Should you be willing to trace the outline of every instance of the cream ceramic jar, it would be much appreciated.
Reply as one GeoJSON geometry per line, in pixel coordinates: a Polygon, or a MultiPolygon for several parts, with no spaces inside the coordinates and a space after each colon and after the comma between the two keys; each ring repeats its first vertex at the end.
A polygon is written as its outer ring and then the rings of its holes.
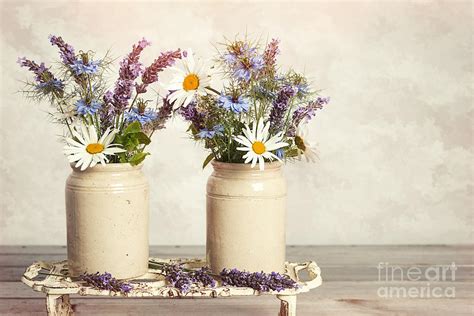
{"type": "Polygon", "coordinates": [[[142,165],[118,164],[97,165],[84,171],[74,168],[66,183],[67,240],[68,250],[68,266],[70,275],[75,276],[85,273],[108,272],[118,279],[123,279],[135,277],[145,274],[148,270],[149,246],[148,242],[149,220],[149,188],[147,180],[141,170],[142,165]]]}
{"type": "Polygon", "coordinates": [[[207,182],[207,234],[206,253],[207,261],[213,272],[218,273],[224,268],[235,268],[252,272],[259,271],[272,272],[284,272],[285,253],[286,193],[286,182],[282,172],[282,164],[278,162],[266,163],[264,171],[260,171],[257,167],[253,169],[247,164],[221,163],[223,162],[212,162],[214,170],[207,182]]]}

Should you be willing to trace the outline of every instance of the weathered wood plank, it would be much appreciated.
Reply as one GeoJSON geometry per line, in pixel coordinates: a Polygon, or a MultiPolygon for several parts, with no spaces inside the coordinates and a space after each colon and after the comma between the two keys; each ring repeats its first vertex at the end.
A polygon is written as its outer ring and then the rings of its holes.
{"type": "MultiPolygon", "coordinates": [[[[257,315],[261,316],[276,315],[279,309],[278,299],[271,297],[261,297],[259,298],[242,298],[190,300],[184,299],[165,300],[161,299],[132,299],[128,300],[112,299],[81,298],[73,299],[73,304],[77,315],[210,315],[257,315]]],[[[298,301],[297,312],[299,316],[320,315],[429,315],[472,315],[473,307],[471,300],[465,299],[459,299],[455,301],[448,299],[438,299],[416,300],[411,299],[387,300],[321,299],[317,301],[298,301]]],[[[0,315],[45,315],[44,299],[1,299],[0,304],[0,315]]]]}

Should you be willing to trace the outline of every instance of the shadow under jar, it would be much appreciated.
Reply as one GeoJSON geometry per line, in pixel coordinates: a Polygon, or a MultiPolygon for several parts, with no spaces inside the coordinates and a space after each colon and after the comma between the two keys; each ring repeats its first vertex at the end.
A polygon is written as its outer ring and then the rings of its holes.
{"type": "Polygon", "coordinates": [[[235,268],[252,272],[260,271],[269,272],[284,272],[285,254],[286,195],[287,191],[286,183],[282,170],[282,164],[278,162],[265,163],[265,171],[260,171],[257,167],[252,169],[249,164],[231,163],[225,163],[214,161],[212,163],[214,170],[207,181],[207,230],[206,259],[214,273],[219,273],[224,268],[230,269],[235,268]]]}
{"type": "Polygon", "coordinates": [[[147,273],[148,269],[149,247],[148,237],[149,225],[149,187],[148,182],[141,170],[142,165],[132,166],[126,162],[114,164],[98,165],[82,171],[72,166],[73,171],[68,178],[66,184],[67,239],[68,261],[68,268],[71,276],[77,276],[83,273],[108,272],[118,279],[124,279],[136,277],[147,273]]]}

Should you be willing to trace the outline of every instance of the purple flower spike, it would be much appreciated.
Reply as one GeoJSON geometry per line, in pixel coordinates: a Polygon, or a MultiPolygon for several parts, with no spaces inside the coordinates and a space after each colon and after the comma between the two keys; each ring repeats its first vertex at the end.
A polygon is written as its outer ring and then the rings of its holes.
{"type": "Polygon", "coordinates": [[[193,126],[196,130],[200,130],[204,128],[204,114],[199,111],[196,107],[196,103],[192,102],[190,104],[185,107],[180,107],[178,111],[179,111],[179,113],[185,120],[190,121],[193,126]]]}
{"type": "Polygon", "coordinates": [[[296,127],[304,120],[308,121],[314,117],[316,113],[316,111],[322,109],[324,105],[326,105],[329,103],[330,99],[329,97],[318,97],[316,100],[311,102],[307,105],[303,107],[301,107],[295,110],[292,117],[292,123],[293,127],[296,127]]]}
{"type": "Polygon", "coordinates": [[[111,274],[106,272],[102,274],[98,272],[94,274],[84,274],[80,276],[80,279],[86,282],[88,285],[101,290],[107,290],[117,292],[125,293],[129,293],[133,288],[131,284],[115,279],[111,274]]]}
{"type": "Polygon", "coordinates": [[[276,64],[276,57],[279,53],[279,40],[275,39],[272,39],[272,40],[267,46],[264,52],[263,57],[265,63],[265,67],[267,71],[274,69],[276,64]]]}
{"type": "Polygon", "coordinates": [[[270,130],[277,131],[282,129],[284,122],[283,123],[284,116],[288,108],[290,98],[295,94],[294,89],[290,86],[284,86],[280,91],[275,101],[273,102],[272,107],[270,114],[270,130]]]}
{"type": "Polygon", "coordinates": [[[142,76],[142,84],[137,85],[136,88],[137,93],[145,93],[147,90],[147,86],[157,81],[158,79],[158,73],[171,66],[174,64],[176,59],[180,59],[182,55],[179,49],[175,51],[170,51],[163,53],[156,59],[154,61],[150,66],[145,69],[142,76]]]}
{"type": "Polygon", "coordinates": [[[282,275],[276,272],[272,272],[269,274],[262,272],[256,272],[252,273],[244,271],[240,271],[234,268],[230,270],[225,269],[224,268],[220,274],[223,284],[223,285],[227,285],[241,287],[249,287],[255,290],[263,292],[274,291],[280,292],[286,289],[296,289],[298,286],[296,282],[286,275],[282,275]]]}
{"type": "Polygon", "coordinates": [[[52,45],[54,45],[58,47],[60,51],[60,55],[64,63],[68,65],[73,65],[77,59],[75,55],[75,51],[73,47],[70,45],[64,42],[64,40],[60,37],[52,35],[51,36],[50,34],[49,39],[52,45]]]}
{"type": "Polygon", "coordinates": [[[54,76],[43,63],[39,65],[35,62],[24,57],[22,58],[18,58],[17,62],[21,67],[25,67],[36,75],[35,80],[37,83],[37,89],[40,89],[47,93],[52,92],[62,93],[64,87],[64,83],[60,80],[55,78],[54,76]]]}
{"type": "Polygon", "coordinates": [[[106,104],[106,112],[103,116],[111,116],[115,114],[120,114],[129,104],[129,100],[131,97],[133,89],[134,81],[142,72],[142,65],[139,61],[140,55],[144,48],[151,44],[144,38],[132,47],[132,51],[120,62],[119,77],[115,85],[113,93],[107,92],[104,97],[104,101],[106,104]]]}

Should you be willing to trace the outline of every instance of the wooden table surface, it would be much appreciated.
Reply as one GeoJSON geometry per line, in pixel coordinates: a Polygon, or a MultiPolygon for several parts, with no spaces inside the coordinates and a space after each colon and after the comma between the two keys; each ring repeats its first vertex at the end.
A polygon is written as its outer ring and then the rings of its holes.
{"type": "MultiPolygon", "coordinates": [[[[460,246],[288,246],[287,257],[289,261],[315,260],[322,269],[323,285],[311,292],[298,295],[297,315],[474,315],[474,244],[460,246]]],[[[275,297],[269,296],[243,298],[203,299],[156,299],[151,298],[137,299],[98,298],[71,296],[76,315],[257,315],[278,315],[279,303],[275,297]]],[[[59,246],[0,246],[0,315],[46,315],[45,294],[35,292],[19,281],[26,266],[37,260],[53,261],[66,259],[66,248],[59,246]]],[[[150,256],[167,257],[203,257],[205,252],[204,246],[151,246],[150,256]]]]}

